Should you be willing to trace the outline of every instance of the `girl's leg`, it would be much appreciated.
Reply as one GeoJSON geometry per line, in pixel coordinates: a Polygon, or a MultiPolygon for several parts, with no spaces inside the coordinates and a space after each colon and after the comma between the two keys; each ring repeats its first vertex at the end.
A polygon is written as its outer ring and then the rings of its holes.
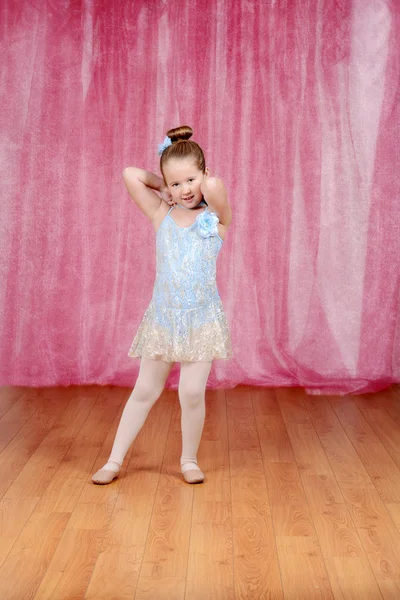
{"type": "Polygon", "coordinates": [[[181,409],[182,444],[181,467],[186,480],[193,483],[202,481],[204,477],[197,464],[197,453],[203,430],[205,415],[205,394],[207,381],[212,365],[212,361],[208,362],[181,362],[181,369],[179,387],[179,397],[181,409]]]}
{"type": "MultiPolygon", "coordinates": [[[[139,432],[145,421],[150,410],[163,391],[168,376],[174,363],[143,358],[141,360],[139,374],[133,391],[128,399],[123,411],[118,428],[109,460],[102,469],[118,472],[128,450],[139,432]]],[[[94,476],[95,480],[99,478],[94,476]]]]}

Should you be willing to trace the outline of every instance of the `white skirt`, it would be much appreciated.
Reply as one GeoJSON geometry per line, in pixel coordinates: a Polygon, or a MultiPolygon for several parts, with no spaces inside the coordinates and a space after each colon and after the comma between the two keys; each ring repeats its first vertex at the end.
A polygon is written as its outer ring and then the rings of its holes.
{"type": "Polygon", "coordinates": [[[141,357],[169,362],[194,361],[210,361],[214,359],[230,359],[233,355],[230,335],[227,321],[221,300],[219,299],[210,304],[192,309],[179,310],[163,306],[158,306],[152,299],[140,324],[128,354],[132,358],[141,357]]]}

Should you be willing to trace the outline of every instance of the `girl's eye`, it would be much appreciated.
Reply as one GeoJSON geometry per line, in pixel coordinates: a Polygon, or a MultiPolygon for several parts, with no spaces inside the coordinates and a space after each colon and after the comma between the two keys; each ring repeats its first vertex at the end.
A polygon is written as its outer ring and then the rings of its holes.
{"type": "Polygon", "coordinates": [[[187,181],[191,182],[194,181],[194,178],[191,178],[187,181]]]}

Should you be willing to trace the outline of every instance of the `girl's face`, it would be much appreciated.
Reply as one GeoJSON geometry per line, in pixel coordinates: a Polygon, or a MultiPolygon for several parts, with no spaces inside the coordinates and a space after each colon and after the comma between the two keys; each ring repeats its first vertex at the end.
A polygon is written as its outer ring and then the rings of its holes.
{"type": "Polygon", "coordinates": [[[168,189],[171,194],[174,201],[186,208],[194,208],[202,201],[202,193],[200,187],[204,177],[208,175],[208,168],[204,174],[198,167],[194,159],[190,157],[177,159],[173,158],[167,161],[163,167],[164,177],[168,189]]]}

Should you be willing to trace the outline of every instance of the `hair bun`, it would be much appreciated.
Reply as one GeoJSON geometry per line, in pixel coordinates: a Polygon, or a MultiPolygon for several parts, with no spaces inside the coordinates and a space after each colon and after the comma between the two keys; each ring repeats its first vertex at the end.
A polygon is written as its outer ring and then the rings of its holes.
{"type": "Polygon", "coordinates": [[[179,127],[169,130],[166,135],[171,139],[171,142],[175,142],[181,140],[187,140],[193,135],[193,131],[191,127],[184,125],[179,127]]]}

